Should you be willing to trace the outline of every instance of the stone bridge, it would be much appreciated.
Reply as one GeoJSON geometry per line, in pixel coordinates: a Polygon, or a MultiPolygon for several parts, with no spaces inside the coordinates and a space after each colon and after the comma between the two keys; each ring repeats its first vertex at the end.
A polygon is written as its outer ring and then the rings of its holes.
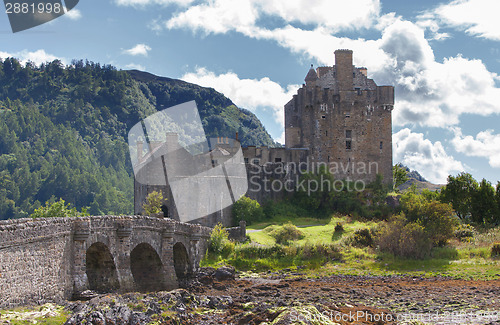
{"type": "Polygon", "coordinates": [[[0,307],[6,307],[29,304],[39,304],[51,301],[57,302],[74,296],[88,289],[100,292],[119,292],[169,290],[178,287],[179,281],[195,271],[206,250],[211,228],[164,219],[139,216],[100,216],[98,217],[26,219],[0,221],[0,307]]]}

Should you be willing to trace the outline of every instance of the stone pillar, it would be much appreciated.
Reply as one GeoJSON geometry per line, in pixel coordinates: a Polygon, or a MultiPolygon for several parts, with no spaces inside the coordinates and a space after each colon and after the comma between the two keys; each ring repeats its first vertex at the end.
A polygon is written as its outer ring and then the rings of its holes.
{"type": "Polygon", "coordinates": [[[245,241],[246,239],[246,221],[242,220],[241,219],[239,223],[240,231],[240,239],[241,241],[245,241]]]}
{"type": "Polygon", "coordinates": [[[135,288],[135,284],[131,270],[130,257],[131,249],[131,242],[130,238],[132,231],[131,225],[128,223],[119,223],[115,226],[117,227],[116,232],[117,237],[116,246],[116,253],[115,260],[116,268],[120,284],[120,292],[126,292],[133,291],[135,288]]]}
{"type": "Polygon", "coordinates": [[[87,276],[86,271],[86,241],[90,235],[89,222],[76,222],[73,234],[73,243],[74,241],[73,250],[73,295],[77,295],[82,292],[89,289],[89,285],[87,276]]]}
{"type": "Polygon", "coordinates": [[[161,257],[160,257],[163,264],[165,275],[165,281],[167,288],[165,289],[170,290],[178,288],[178,281],[175,270],[174,266],[173,251],[173,243],[174,239],[173,238],[174,232],[171,230],[165,230],[162,235],[161,257]]]}
{"type": "Polygon", "coordinates": [[[354,77],[353,75],[354,71],[353,66],[353,54],[352,50],[336,50],[335,53],[336,78],[339,86],[339,91],[348,91],[353,90],[353,81],[354,77]]]}

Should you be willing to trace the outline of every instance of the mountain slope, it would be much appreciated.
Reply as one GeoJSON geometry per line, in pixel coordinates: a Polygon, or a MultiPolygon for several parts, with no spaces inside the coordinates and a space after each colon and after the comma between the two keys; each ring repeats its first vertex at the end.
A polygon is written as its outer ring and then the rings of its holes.
{"type": "Polygon", "coordinates": [[[207,136],[224,136],[233,137],[238,132],[243,145],[275,145],[272,139],[254,114],[236,107],[230,100],[214,90],[173,79],[159,77],[139,71],[118,71],[112,66],[74,60],[71,66],[65,67],[57,60],[39,67],[29,64],[22,66],[17,60],[10,58],[0,62],[0,219],[24,217],[46,201],[62,198],[79,208],[87,206],[91,214],[118,213],[132,213],[133,191],[132,169],[126,140],[128,131],[135,123],[159,110],[191,100],[196,100],[207,136]]]}

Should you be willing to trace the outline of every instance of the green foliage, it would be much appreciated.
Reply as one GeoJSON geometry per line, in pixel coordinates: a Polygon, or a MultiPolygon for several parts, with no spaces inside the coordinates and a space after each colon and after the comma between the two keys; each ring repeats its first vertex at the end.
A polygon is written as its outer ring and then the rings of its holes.
{"type": "Polygon", "coordinates": [[[475,228],[472,226],[468,224],[459,224],[456,228],[454,233],[454,237],[455,237],[461,241],[469,241],[475,236],[476,232],[475,228]]]}
{"type": "Polygon", "coordinates": [[[239,221],[243,220],[249,225],[256,222],[264,220],[264,211],[260,204],[256,200],[243,196],[237,201],[233,204],[232,211],[232,215],[233,223],[235,226],[239,224],[239,221]]]}
{"type": "Polygon", "coordinates": [[[408,181],[408,172],[401,164],[398,164],[394,165],[392,170],[393,172],[393,189],[396,190],[401,185],[408,181]]]}
{"type": "Polygon", "coordinates": [[[478,188],[478,184],[471,174],[462,172],[455,177],[450,175],[448,178],[447,185],[441,189],[442,201],[451,203],[459,218],[463,219],[472,214],[472,208],[473,194],[478,188]]]}
{"type": "Polygon", "coordinates": [[[500,243],[496,243],[492,245],[491,252],[491,257],[496,257],[500,256],[500,243]]]}
{"type": "Polygon", "coordinates": [[[344,228],[342,223],[341,222],[337,222],[335,226],[334,231],[336,233],[340,233],[344,231],[344,228]]]}
{"type": "Polygon", "coordinates": [[[275,239],[277,244],[288,244],[292,241],[301,240],[304,236],[300,229],[298,228],[290,222],[289,222],[281,226],[275,227],[269,234],[275,239]]]}
{"type": "Polygon", "coordinates": [[[435,245],[441,246],[445,244],[447,240],[453,236],[455,228],[458,224],[458,220],[453,215],[453,209],[449,204],[440,202],[429,197],[424,194],[418,194],[411,192],[406,192],[401,197],[400,201],[402,210],[405,214],[408,221],[417,223],[425,229],[426,235],[431,241],[435,245]]]}
{"type": "Polygon", "coordinates": [[[372,247],[374,246],[375,238],[375,234],[374,230],[367,228],[362,228],[364,229],[359,229],[354,232],[351,236],[348,241],[349,244],[355,247],[372,247]]]}
{"type": "Polygon", "coordinates": [[[408,258],[413,258],[420,259],[429,256],[432,246],[431,240],[427,237],[423,226],[416,222],[408,222],[404,215],[399,215],[397,216],[393,216],[386,224],[382,225],[378,234],[377,241],[379,247],[381,251],[389,252],[397,256],[408,258]]]}
{"type": "Polygon", "coordinates": [[[42,206],[36,209],[29,217],[36,218],[41,218],[56,217],[60,218],[65,217],[74,217],[87,216],[88,214],[84,207],[81,212],[78,212],[76,208],[71,208],[70,203],[66,204],[64,200],[60,199],[59,201],[51,203],[52,202],[46,202],[45,206],[42,206]]]}
{"type": "Polygon", "coordinates": [[[156,77],[147,73],[119,71],[114,67],[86,61],[73,61],[71,65],[66,67],[58,60],[37,67],[32,64],[22,65],[15,59],[9,58],[0,62],[0,219],[26,217],[52,197],[63,199],[79,209],[88,206],[90,214],[131,214],[133,210],[133,174],[127,141],[127,131],[136,123],[159,110],[195,99],[208,137],[223,136],[234,137],[236,130],[243,145],[274,145],[272,139],[254,114],[237,108],[230,100],[214,90],[172,79],[156,77]]]}
{"type": "Polygon", "coordinates": [[[497,204],[495,189],[487,180],[483,179],[480,184],[478,188],[471,194],[471,210],[472,220],[477,223],[493,223],[500,220],[500,212],[499,207],[497,204]]]}
{"type": "Polygon", "coordinates": [[[208,247],[209,252],[216,254],[221,254],[227,246],[229,242],[227,229],[225,229],[221,223],[218,223],[213,229],[210,236],[209,243],[209,249],[208,247]]]}
{"type": "Polygon", "coordinates": [[[150,215],[160,213],[162,212],[161,206],[164,204],[163,192],[152,191],[154,192],[149,193],[146,198],[146,202],[143,204],[143,208],[146,214],[146,215],[150,215]]]}

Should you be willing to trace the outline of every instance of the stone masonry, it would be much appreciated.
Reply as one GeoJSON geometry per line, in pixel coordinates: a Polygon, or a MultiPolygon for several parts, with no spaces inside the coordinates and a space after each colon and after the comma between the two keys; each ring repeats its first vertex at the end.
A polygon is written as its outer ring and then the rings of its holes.
{"type": "Polygon", "coordinates": [[[68,218],[24,219],[0,221],[0,307],[4,308],[20,305],[56,302],[76,296],[89,289],[99,292],[120,292],[171,289],[178,287],[178,281],[196,270],[206,250],[211,228],[178,222],[174,220],[141,216],[95,216],[93,217],[68,218]]]}

